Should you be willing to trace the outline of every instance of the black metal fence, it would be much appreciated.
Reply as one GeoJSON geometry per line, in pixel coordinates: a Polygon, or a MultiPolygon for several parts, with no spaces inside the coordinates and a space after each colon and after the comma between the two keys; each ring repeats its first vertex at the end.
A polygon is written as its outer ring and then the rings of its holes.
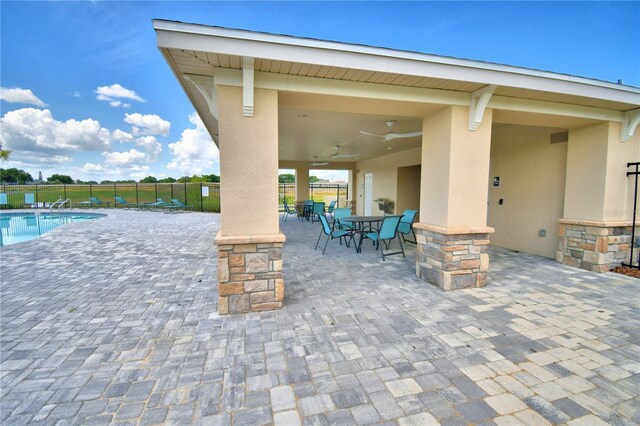
{"type": "MultiPolygon", "coordinates": [[[[154,202],[159,198],[169,202],[173,198],[184,203],[194,210],[210,212],[220,212],[220,183],[117,183],[115,184],[75,184],[71,185],[61,184],[0,184],[0,192],[7,195],[7,205],[0,205],[0,208],[16,209],[30,207],[47,207],[59,199],[65,200],[69,199],[72,205],[87,201],[92,196],[114,207],[114,197],[118,196],[130,203],[139,203],[154,202]],[[32,196],[34,205],[28,204],[32,196]]],[[[324,201],[328,205],[331,200],[336,200],[338,206],[345,206],[348,198],[348,188],[346,184],[310,184],[310,194],[312,199],[317,202],[324,201]]],[[[285,199],[289,204],[294,205],[296,200],[295,184],[280,183],[279,188],[280,207],[282,210],[285,199]]]]}

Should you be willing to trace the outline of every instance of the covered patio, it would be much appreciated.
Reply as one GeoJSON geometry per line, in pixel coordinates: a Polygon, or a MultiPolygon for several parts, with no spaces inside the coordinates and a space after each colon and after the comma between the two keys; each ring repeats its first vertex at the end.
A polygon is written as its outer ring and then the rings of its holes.
{"type": "Polygon", "coordinates": [[[282,308],[285,297],[287,265],[286,237],[278,222],[277,168],[296,169],[298,202],[308,198],[308,170],[320,161],[327,168],[349,170],[352,213],[360,215],[380,214],[374,201],[382,197],[394,203],[392,213],[401,214],[405,208],[420,210],[415,226],[418,245],[413,266],[407,272],[446,291],[486,286],[491,261],[486,248],[492,238],[501,247],[542,255],[571,266],[602,273],[622,261],[636,242],[631,240],[633,189],[624,165],[640,157],[640,92],[638,88],[549,72],[418,53],[169,21],[155,20],[158,47],[219,148],[221,177],[221,226],[215,240],[218,248],[219,314],[255,312],[282,308]]]}
{"type": "Polygon", "coordinates": [[[281,225],[288,242],[283,248],[284,278],[288,284],[284,309],[243,315],[217,315],[216,248],[211,237],[219,228],[219,214],[164,215],[147,212],[106,210],[106,218],[60,227],[40,239],[2,248],[1,320],[2,421],[8,424],[47,423],[106,424],[116,422],[147,424],[171,423],[255,425],[336,424],[534,424],[637,424],[640,420],[639,391],[637,279],[611,273],[600,274],[570,267],[536,256],[491,247],[490,287],[444,292],[411,273],[416,264],[409,257],[393,256],[383,263],[369,244],[360,255],[332,241],[324,257],[313,248],[321,225],[291,220],[281,225]]]}

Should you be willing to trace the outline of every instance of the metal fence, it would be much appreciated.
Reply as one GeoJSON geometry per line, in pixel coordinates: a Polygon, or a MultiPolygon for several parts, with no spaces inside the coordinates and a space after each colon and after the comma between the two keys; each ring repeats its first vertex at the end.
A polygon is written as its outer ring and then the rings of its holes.
{"type": "MultiPolygon", "coordinates": [[[[87,201],[93,196],[114,206],[114,197],[118,196],[130,203],[141,203],[154,202],[159,198],[168,202],[173,198],[180,200],[194,210],[212,212],[220,212],[220,183],[118,183],[116,184],[27,184],[23,185],[3,184],[0,187],[1,192],[7,195],[7,206],[1,204],[0,208],[18,209],[32,206],[25,204],[25,194],[32,194],[37,207],[47,207],[59,199],[65,200],[69,199],[72,205],[87,201]]],[[[310,184],[310,195],[313,200],[319,202],[324,201],[327,205],[333,200],[337,200],[337,206],[345,207],[348,196],[348,189],[346,184],[310,184]]],[[[279,187],[279,200],[281,211],[285,200],[293,206],[296,200],[295,184],[289,184],[281,183],[279,187]]]]}
{"type": "MultiPolygon", "coordinates": [[[[347,184],[309,184],[310,199],[316,202],[324,202],[328,206],[332,200],[336,200],[336,207],[346,207],[346,202],[349,197],[347,184]]],[[[280,206],[281,212],[284,208],[282,204],[286,201],[291,206],[295,205],[295,201],[304,201],[302,200],[296,200],[296,191],[294,183],[281,183],[279,186],[279,194],[280,206]]]]}
{"type": "Polygon", "coordinates": [[[36,207],[47,207],[58,199],[69,199],[72,206],[84,201],[88,201],[90,197],[94,197],[113,206],[115,196],[121,197],[129,203],[141,203],[154,202],[159,198],[169,202],[172,197],[183,202],[193,210],[215,212],[220,212],[220,183],[119,183],[117,184],[36,184],[22,185],[4,184],[0,187],[1,191],[7,195],[7,208],[20,208],[31,207],[25,203],[25,194],[33,194],[36,207]]]}

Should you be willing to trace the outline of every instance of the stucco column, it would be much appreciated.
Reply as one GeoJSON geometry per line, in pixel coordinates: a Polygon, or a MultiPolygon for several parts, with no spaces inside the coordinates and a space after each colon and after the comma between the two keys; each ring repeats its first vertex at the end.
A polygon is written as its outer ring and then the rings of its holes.
{"type": "Polygon", "coordinates": [[[254,117],[243,117],[243,95],[241,87],[218,86],[220,169],[223,182],[221,186],[221,229],[215,240],[218,247],[218,313],[223,314],[270,310],[282,307],[284,296],[284,283],[282,279],[282,247],[286,237],[279,232],[278,198],[278,91],[255,89],[254,94],[254,117]]]}
{"type": "Polygon", "coordinates": [[[489,260],[486,250],[493,229],[486,226],[492,111],[488,109],[479,128],[473,132],[468,129],[469,108],[453,106],[423,119],[420,218],[420,223],[415,224],[418,246],[416,264],[416,272],[419,277],[446,290],[485,286],[489,260]]]}
{"type": "Polygon", "coordinates": [[[631,241],[633,190],[633,180],[626,177],[626,163],[640,160],[640,136],[637,131],[635,136],[625,143],[620,141],[621,124],[613,122],[606,122],[598,124],[569,130],[565,192],[564,216],[560,221],[559,231],[560,239],[556,260],[568,265],[594,271],[604,272],[628,259],[631,241]]]}
{"type": "Polygon", "coordinates": [[[298,167],[295,169],[296,195],[296,201],[301,202],[307,199],[309,199],[310,195],[309,186],[309,167],[298,167]]]}

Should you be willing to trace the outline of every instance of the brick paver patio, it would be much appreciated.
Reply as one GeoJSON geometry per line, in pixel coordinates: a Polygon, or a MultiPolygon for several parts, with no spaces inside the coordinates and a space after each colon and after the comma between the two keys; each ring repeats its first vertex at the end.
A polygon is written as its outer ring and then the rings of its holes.
{"type": "Polygon", "coordinates": [[[198,213],[178,214],[110,210],[107,218],[60,227],[41,239],[1,248],[1,385],[0,420],[5,424],[191,423],[248,425],[347,424],[451,425],[636,424],[640,422],[640,349],[639,280],[612,274],[598,274],[563,266],[544,258],[492,248],[489,284],[486,288],[445,293],[415,277],[413,257],[392,256],[384,264],[369,243],[360,255],[332,240],[324,257],[312,249],[321,225],[290,219],[281,227],[289,238],[284,250],[286,292],[285,307],[280,311],[218,317],[213,238],[219,226],[219,215],[198,213]]]}

